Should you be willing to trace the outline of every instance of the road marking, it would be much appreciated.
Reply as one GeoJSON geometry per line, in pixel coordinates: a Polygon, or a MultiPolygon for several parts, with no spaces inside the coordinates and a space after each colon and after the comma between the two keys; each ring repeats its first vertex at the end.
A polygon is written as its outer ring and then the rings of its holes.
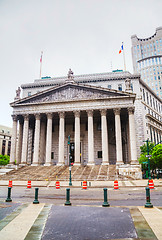
{"type": "Polygon", "coordinates": [[[16,240],[23,240],[26,236],[30,229],[34,223],[39,214],[43,208],[45,204],[41,203],[39,204],[31,204],[26,208],[12,221],[5,227],[0,231],[0,239],[7,240],[11,240],[9,239],[16,240]]]}
{"type": "Polygon", "coordinates": [[[159,240],[162,240],[162,212],[160,212],[158,208],[154,207],[155,208],[148,208],[150,209],[143,207],[138,207],[138,208],[142,214],[153,231],[156,236],[159,240]]]}

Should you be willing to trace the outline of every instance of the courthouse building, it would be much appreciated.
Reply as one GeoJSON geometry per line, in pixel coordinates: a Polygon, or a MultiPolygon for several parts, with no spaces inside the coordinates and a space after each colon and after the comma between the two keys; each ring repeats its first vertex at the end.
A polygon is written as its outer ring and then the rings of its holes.
{"type": "Polygon", "coordinates": [[[68,76],[55,78],[47,78],[35,80],[34,83],[24,84],[21,87],[23,91],[21,99],[20,96],[20,88],[17,91],[17,95],[14,102],[10,104],[13,108],[13,123],[11,153],[10,164],[14,163],[15,158],[18,164],[40,165],[69,165],[69,154],[74,165],[93,165],[97,164],[110,165],[116,165],[119,174],[133,175],[137,178],[141,178],[141,171],[137,159],[140,153],[140,147],[147,138],[154,142],[160,141],[162,133],[161,110],[161,100],[140,78],[139,74],[131,74],[128,72],[120,72],[93,74],[74,75],[70,68],[68,76]],[[68,136],[70,136],[70,141],[68,144],[68,136]],[[18,142],[16,140],[18,133],[18,142]]]}

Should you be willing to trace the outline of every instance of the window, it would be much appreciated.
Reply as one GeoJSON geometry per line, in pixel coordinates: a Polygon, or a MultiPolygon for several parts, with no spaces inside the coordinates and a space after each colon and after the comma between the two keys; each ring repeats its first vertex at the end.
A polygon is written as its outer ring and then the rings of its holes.
{"type": "Polygon", "coordinates": [[[111,89],[111,85],[108,85],[108,89],[111,89]]]}
{"type": "Polygon", "coordinates": [[[143,99],[145,102],[145,93],[143,88],[143,99]]]}
{"type": "Polygon", "coordinates": [[[54,152],[51,152],[51,159],[54,159],[54,152]]]}
{"type": "Polygon", "coordinates": [[[102,158],[102,151],[98,151],[98,158],[102,158]]]}
{"type": "Polygon", "coordinates": [[[118,84],[118,90],[121,91],[122,91],[122,84],[118,84]]]}

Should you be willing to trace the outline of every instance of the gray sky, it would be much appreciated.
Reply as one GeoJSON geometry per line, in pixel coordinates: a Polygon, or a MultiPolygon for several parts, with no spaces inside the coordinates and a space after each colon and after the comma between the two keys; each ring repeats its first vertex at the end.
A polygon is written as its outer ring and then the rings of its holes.
{"type": "Polygon", "coordinates": [[[148,37],[154,34],[157,27],[162,26],[162,16],[161,12],[162,6],[162,0],[0,0],[0,79],[1,83],[0,100],[0,110],[1,114],[0,121],[0,125],[4,125],[12,127],[12,109],[8,104],[13,101],[15,94],[15,90],[22,84],[31,82],[39,78],[41,49],[43,52],[42,76],[49,76],[54,77],[66,75],[70,67],[76,74],[108,72],[114,69],[123,69],[123,57],[119,52],[122,42],[124,42],[125,53],[126,57],[126,66],[127,70],[133,73],[132,67],[131,46],[131,35],[136,34],[139,38],[148,37]]]}

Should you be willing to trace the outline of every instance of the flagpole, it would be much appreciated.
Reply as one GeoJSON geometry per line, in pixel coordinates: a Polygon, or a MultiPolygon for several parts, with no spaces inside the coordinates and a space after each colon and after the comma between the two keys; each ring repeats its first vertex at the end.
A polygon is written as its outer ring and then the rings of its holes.
{"type": "Polygon", "coordinates": [[[126,71],[126,67],[125,56],[124,47],[124,43],[122,41],[123,49],[123,55],[124,67],[124,71],[126,71]]]}
{"type": "Polygon", "coordinates": [[[42,59],[43,51],[41,51],[40,66],[40,78],[41,80],[42,67],[42,59]]]}

